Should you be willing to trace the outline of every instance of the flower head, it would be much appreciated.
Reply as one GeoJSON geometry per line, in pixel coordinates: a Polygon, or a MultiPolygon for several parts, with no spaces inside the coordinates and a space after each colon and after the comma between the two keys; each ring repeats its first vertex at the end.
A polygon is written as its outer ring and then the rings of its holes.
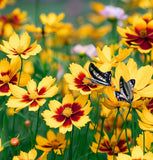
{"type": "Polygon", "coordinates": [[[24,32],[20,37],[14,32],[10,37],[8,42],[3,40],[3,45],[0,45],[0,49],[4,52],[8,54],[6,55],[10,58],[13,58],[18,56],[20,55],[23,59],[27,59],[28,58],[32,55],[35,55],[41,51],[41,46],[37,44],[36,40],[32,45],[29,46],[31,39],[27,32],[24,32]]]}
{"type": "Polygon", "coordinates": [[[143,152],[140,146],[135,146],[132,151],[132,155],[130,156],[126,154],[120,153],[119,154],[117,158],[117,160],[141,160],[139,159],[148,160],[153,160],[153,153],[151,152],[149,152],[145,154],[143,154],[143,152]]]}
{"type": "Polygon", "coordinates": [[[35,160],[35,159],[37,156],[37,151],[35,149],[31,149],[28,153],[21,151],[20,150],[20,155],[19,156],[15,156],[14,155],[13,160],[35,160]]]}
{"type": "Polygon", "coordinates": [[[47,153],[51,151],[52,150],[57,154],[61,154],[63,153],[66,146],[66,144],[65,135],[63,134],[58,132],[56,136],[55,133],[52,131],[50,129],[47,133],[47,138],[45,138],[39,135],[37,135],[36,139],[37,145],[35,145],[36,149],[42,150],[43,151],[47,153]]]}
{"type": "MultiPolygon", "coordinates": [[[[0,62],[0,96],[4,96],[5,95],[9,96],[11,93],[10,89],[9,84],[12,84],[17,85],[19,80],[19,72],[18,72],[21,66],[21,62],[19,57],[11,59],[10,63],[6,60],[8,59],[2,59],[0,62]]],[[[21,75],[20,82],[20,86],[25,86],[27,83],[31,78],[28,74],[22,72],[21,75]]]]}
{"type": "Polygon", "coordinates": [[[91,45],[93,44],[83,46],[79,44],[75,46],[71,49],[71,53],[85,54],[91,58],[92,60],[93,58],[93,56],[97,56],[97,51],[94,45],[91,45]]]}
{"type": "MultiPolygon", "coordinates": [[[[96,142],[93,142],[91,147],[90,145],[91,150],[95,153],[98,151],[100,153],[107,153],[108,156],[113,156],[113,151],[114,149],[112,148],[115,148],[115,155],[118,155],[118,153],[123,152],[127,152],[127,150],[128,150],[125,136],[125,132],[123,132],[120,138],[119,142],[117,142],[117,138],[114,134],[111,139],[111,141],[109,138],[107,134],[105,132],[104,135],[100,140],[100,134],[97,132],[95,136],[95,138],[96,142]]],[[[130,132],[128,129],[128,140],[131,141],[130,132]]],[[[119,136],[119,133],[121,132],[117,132],[117,136],[119,136]]]]}
{"type": "Polygon", "coordinates": [[[59,132],[64,133],[65,133],[68,131],[72,131],[72,127],[73,125],[77,127],[78,128],[84,127],[86,123],[90,121],[89,117],[87,115],[90,111],[91,110],[90,105],[90,101],[87,102],[88,98],[88,96],[84,95],[86,96],[81,95],[77,98],[74,100],[73,101],[73,97],[71,94],[67,94],[63,99],[62,103],[59,102],[55,100],[51,100],[49,104],[49,106],[50,110],[45,110],[42,114],[43,117],[46,122],[46,126],[47,125],[52,128],[58,128],[59,126],[59,132]]]}
{"type": "Polygon", "coordinates": [[[64,77],[66,81],[69,85],[69,87],[71,90],[75,90],[80,91],[81,94],[85,95],[87,94],[91,94],[91,93],[93,90],[97,90],[103,88],[103,86],[97,85],[91,82],[88,78],[91,78],[91,76],[89,72],[86,70],[89,70],[84,68],[78,64],[72,63],[71,65],[70,63],[70,68],[69,68],[72,74],[68,73],[64,75],[64,77]]]}
{"type": "Polygon", "coordinates": [[[127,15],[125,14],[123,9],[118,7],[112,6],[105,6],[103,10],[99,11],[100,14],[107,17],[108,18],[114,19],[114,18],[123,20],[127,19],[127,15]]]}
{"type": "Polygon", "coordinates": [[[152,15],[150,14],[146,14],[141,18],[139,17],[135,18],[133,23],[132,27],[128,27],[125,29],[118,27],[117,30],[122,37],[123,42],[126,46],[136,48],[142,53],[148,53],[152,50],[153,42],[153,22],[152,15]]]}
{"type": "Polygon", "coordinates": [[[51,76],[47,76],[41,80],[38,85],[38,88],[36,83],[34,80],[30,80],[27,85],[27,92],[26,90],[15,85],[10,85],[11,92],[13,96],[10,97],[7,103],[7,105],[8,107],[17,108],[17,110],[21,110],[21,109],[26,107],[29,106],[29,111],[36,111],[40,108],[38,107],[41,106],[46,102],[45,98],[52,97],[57,93],[58,89],[56,86],[57,85],[52,86],[56,79],[54,77],[54,80],[51,76]]]}

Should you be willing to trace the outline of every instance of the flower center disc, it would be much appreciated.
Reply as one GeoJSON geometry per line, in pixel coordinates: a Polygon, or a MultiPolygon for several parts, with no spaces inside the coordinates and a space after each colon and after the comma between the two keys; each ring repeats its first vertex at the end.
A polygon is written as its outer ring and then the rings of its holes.
{"type": "Polygon", "coordinates": [[[145,30],[141,30],[140,33],[141,38],[145,38],[147,34],[147,31],[145,30]]]}
{"type": "Polygon", "coordinates": [[[72,111],[70,107],[69,109],[68,107],[64,109],[63,114],[65,116],[68,118],[72,115],[72,111]]]}

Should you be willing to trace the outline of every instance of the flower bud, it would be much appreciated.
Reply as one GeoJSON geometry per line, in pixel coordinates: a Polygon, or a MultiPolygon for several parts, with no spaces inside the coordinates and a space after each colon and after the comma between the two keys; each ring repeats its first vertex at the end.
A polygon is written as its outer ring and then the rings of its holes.
{"type": "Polygon", "coordinates": [[[11,139],[10,142],[11,146],[18,146],[20,142],[20,140],[16,137],[15,137],[11,139]]]}

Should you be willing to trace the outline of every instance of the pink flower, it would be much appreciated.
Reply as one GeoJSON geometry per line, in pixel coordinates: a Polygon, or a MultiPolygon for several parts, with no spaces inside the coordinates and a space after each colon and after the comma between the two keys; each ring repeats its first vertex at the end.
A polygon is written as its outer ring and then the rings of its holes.
{"type": "Polygon", "coordinates": [[[114,18],[123,20],[127,19],[127,16],[122,8],[111,6],[105,6],[105,8],[99,12],[100,14],[107,17],[108,18],[114,18]]]}
{"type": "Polygon", "coordinates": [[[71,53],[74,53],[83,54],[83,53],[90,57],[92,60],[93,58],[93,56],[97,56],[97,50],[95,46],[91,44],[89,45],[87,45],[83,46],[79,44],[75,46],[71,49],[71,53]]]}

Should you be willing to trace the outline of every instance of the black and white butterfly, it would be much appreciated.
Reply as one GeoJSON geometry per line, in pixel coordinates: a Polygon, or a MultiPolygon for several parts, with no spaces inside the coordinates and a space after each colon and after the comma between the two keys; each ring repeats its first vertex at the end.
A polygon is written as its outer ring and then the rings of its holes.
{"type": "Polygon", "coordinates": [[[135,85],[135,79],[132,79],[127,82],[126,83],[122,76],[121,75],[120,80],[120,84],[119,82],[120,86],[120,92],[116,91],[115,90],[115,95],[119,102],[120,101],[125,101],[129,103],[131,103],[133,100],[133,89],[135,85]]]}
{"type": "Polygon", "coordinates": [[[89,67],[89,71],[92,77],[93,78],[88,78],[90,79],[92,83],[99,84],[107,86],[111,86],[111,74],[112,76],[111,71],[106,72],[104,73],[99,70],[93,63],[90,63],[89,67]]]}

